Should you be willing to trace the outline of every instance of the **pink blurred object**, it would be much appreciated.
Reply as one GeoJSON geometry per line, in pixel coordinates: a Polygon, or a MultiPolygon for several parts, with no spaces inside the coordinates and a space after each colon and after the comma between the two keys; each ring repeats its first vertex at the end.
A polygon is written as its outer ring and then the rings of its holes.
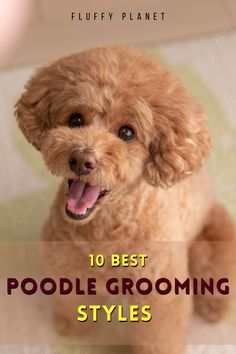
{"type": "Polygon", "coordinates": [[[32,5],[31,0],[0,0],[0,64],[6,61],[7,59],[12,53],[14,49],[17,45],[19,41],[22,36],[30,15],[32,5]]]}

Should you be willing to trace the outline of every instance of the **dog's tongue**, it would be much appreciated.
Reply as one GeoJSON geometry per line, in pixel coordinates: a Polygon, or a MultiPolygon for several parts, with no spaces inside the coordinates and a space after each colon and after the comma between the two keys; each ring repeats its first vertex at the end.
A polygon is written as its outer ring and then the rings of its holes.
{"type": "Polygon", "coordinates": [[[68,194],[67,197],[67,209],[73,213],[76,214],[83,214],[86,212],[87,208],[91,208],[94,205],[98,198],[100,190],[100,186],[90,185],[90,184],[77,181],[73,181],[68,194]]]}

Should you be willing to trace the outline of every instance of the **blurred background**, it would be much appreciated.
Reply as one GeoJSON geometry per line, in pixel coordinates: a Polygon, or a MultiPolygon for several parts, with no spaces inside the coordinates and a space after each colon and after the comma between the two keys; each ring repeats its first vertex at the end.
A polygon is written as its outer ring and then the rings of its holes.
{"type": "MultiPolygon", "coordinates": [[[[66,0],[62,1],[50,0],[0,0],[0,156],[2,164],[0,171],[0,240],[5,241],[33,241],[39,238],[41,226],[47,214],[59,181],[48,174],[43,164],[40,154],[27,143],[17,128],[13,115],[15,102],[19,98],[25,83],[31,76],[36,67],[43,65],[61,56],[93,47],[117,43],[128,43],[139,47],[155,56],[171,69],[177,73],[208,113],[209,122],[213,137],[213,149],[208,163],[218,199],[225,203],[236,218],[236,90],[236,0],[120,0],[80,1],[66,0]],[[161,21],[139,21],[135,19],[138,12],[154,12],[165,12],[165,19],[161,21]],[[113,12],[114,16],[111,22],[106,15],[103,21],[99,19],[87,21],[83,18],[89,13],[113,12]],[[83,20],[75,19],[71,21],[71,12],[80,13],[83,20]],[[127,21],[121,21],[120,12],[126,12],[128,17],[127,21]],[[134,20],[129,20],[130,11],[134,20]]],[[[224,327],[213,327],[194,320],[191,335],[200,328],[206,337],[214,342],[213,336],[221,338],[220,342],[225,347],[219,346],[189,345],[189,353],[236,353],[236,346],[226,345],[231,343],[227,335],[227,326],[236,325],[236,311],[233,307],[224,327]]],[[[19,348],[2,347],[0,353],[60,353],[71,353],[72,349],[64,346],[59,348],[53,347],[33,347],[19,348]]],[[[74,352],[81,353],[85,350],[77,347],[74,352]]]]}
{"type": "Polygon", "coordinates": [[[119,3],[115,0],[90,0],[86,1],[74,0],[63,1],[49,0],[21,0],[21,2],[12,0],[1,2],[21,4],[21,6],[17,5],[17,11],[12,10],[10,15],[16,26],[22,16],[28,25],[20,39],[13,55],[7,59],[6,65],[18,65],[37,62],[54,58],[91,47],[116,43],[123,43],[140,44],[153,42],[157,43],[192,37],[198,35],[211,35],[221,31],[230,31],[236,27],[236,4],[234,0],[145,0],[119,0],[119,3]],[[76,19],[71,22],[71,12],[80,13],[83,19],[86,12],[106,12],[115,13],[111,22],[107,16],[102,20],[92,20],[88,21],[76,19]],[[141,21],[135,20],[135,13],[154,12],[165,12],[165,21],[141,21]],[[127,12],[126,21],[120,21],[120,12],[127,12]],[[130,21],[128,15],[131,11],[134,19],[130,21]]]}

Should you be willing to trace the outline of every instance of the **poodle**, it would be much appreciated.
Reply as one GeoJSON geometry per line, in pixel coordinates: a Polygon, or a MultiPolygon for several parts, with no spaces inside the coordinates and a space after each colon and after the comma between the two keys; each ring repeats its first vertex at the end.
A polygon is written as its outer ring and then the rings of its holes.
{"type": "MultiPolygon", "coordinates": [[[[56,272],[72,272],[82,266],[83,258],[76,259],[77,245],[79,241],[116,243],[126,254],[135,244],[141,250],[150,245],[149,250],[155,251],[153,245],[157,242],[158,259],[152,269],[152,275],[159,276],[164,273],[171,279],[178,273],[183,277],[210,277],[229,276],[232,271],[234,256],[231,243],[235,240],[235,226],[227,210],[215,200],[207,172],[202,166],[210,151],[211,141],[206,115],[177,77],[166,69],[154,58],[133,47],[118,45],[92,49],[57,60],[47,67],[40,68],[28,82],[16,106],[15,114],[20,128],[28,141],[41,152],[48,170],[63,179],[42,233],[45,262],[56,272]],[[177,251],[180,244],[181,254],[177,251]]],[[[161,297],[149,297],[149,304],[158,309],[158,320],[154,325],[146,324],[148,331],[136,329],[132,344],[135,353],[182,354],[185,350],[188,325],[193,303],[197,311],[206,319],[213,322],[222,318],[228,307],[229,297],[198,296],[170,296],[163,306],[161,297]],[[143,334],[145,341],[139,346],[136,341],[143,334]]],[[[60,304],[56,309],[56,318],[69,326],[71,314],[60,304]]],[[[145,300],[135,299],[138,304],[145,300]]]]}

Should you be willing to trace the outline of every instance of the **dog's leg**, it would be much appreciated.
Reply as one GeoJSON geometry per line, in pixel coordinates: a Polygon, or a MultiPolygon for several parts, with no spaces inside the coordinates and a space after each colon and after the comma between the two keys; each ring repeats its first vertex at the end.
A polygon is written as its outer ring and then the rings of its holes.
{"type": "MultiPolygon", "coordinates": [[[[205,226],[190,249],[190,272],[193,277],[207,279],[212,278],[216,280],[223,277],[228,278],[232,277],[235,254],[236,229],[233,221],[228,213],[221,205],[215,204],[212,208],[207,218],[205,226]]],[[[229,296],[205,295],[195,296],[195,305],[197,312],[207,320],[214,323],[224,317],[229,305],[229,296]]]]}
{"type": "MultiPolygon", "coordinates": [[[[78,296],[71,296],[62,298],[62,296],[55,297],[53,305],[53,315],[54,327],[60,335],[73,338],[91,334],[98,329],[99,323],[92,321],[92,315],[91,311],[85,311],[88,316],[87,320],[81,322],[77,320],[78,315],[77,309],[80,304],[82,304],[88,307],[93,304],[100,305],[104,304],[106,301],[106,297],[95,295],[97,296],[82,296],[82,298],[78,298],[78,296]]],[[[105,321],[105,318],[102,317],[103,313],[99,313],[99,322],[105,321]]]]}
{"type": "Polygon", "coordinates": [[[158,296],[154,296],[153,303],[149,300],[146,300],[151,303],[152,311],[156,313],[156,316],[148,323],[143,324],[143,328],[138,322],[135,330],[134,331],[133,340],[136,340],[139,345],[133,345],[133,354],[183,354],[185,353],[187,338],[189,319],[192,311],[192,296],[173,295],[169,302],[162,299],[158,300],[158,296]]]}

